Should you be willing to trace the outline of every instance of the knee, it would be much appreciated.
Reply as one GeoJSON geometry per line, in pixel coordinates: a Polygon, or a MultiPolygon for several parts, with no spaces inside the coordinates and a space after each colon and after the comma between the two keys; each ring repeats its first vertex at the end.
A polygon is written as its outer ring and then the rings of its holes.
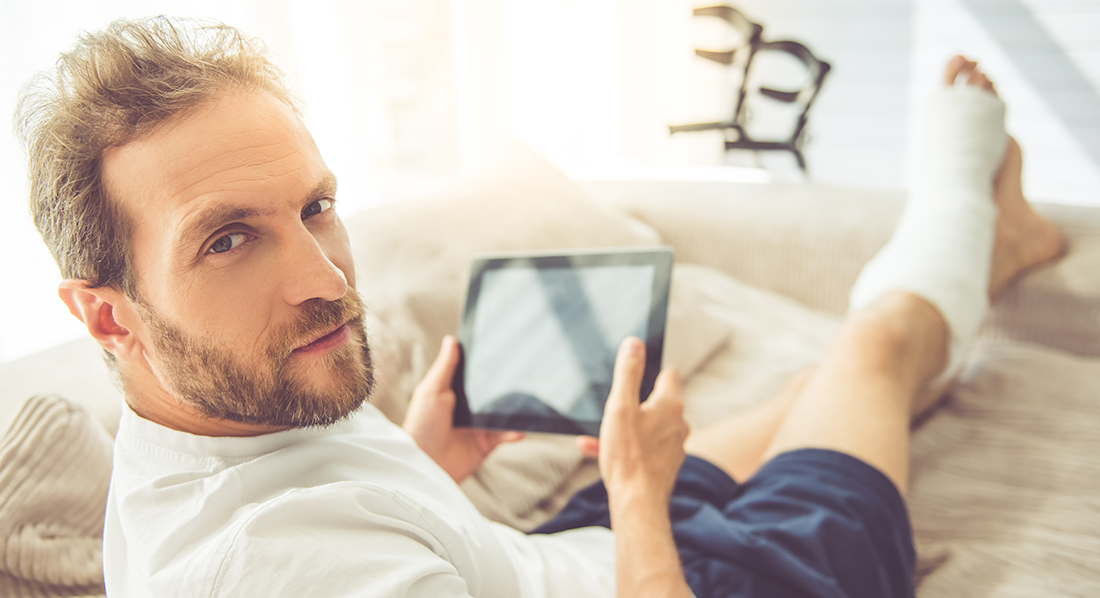
{"type": "Polygon", "coordinates": [[[890,293],[852,316],[845,325],[839,345],[857,359],[861,366],[877,372],[894,374],[911,369],[915,364],[936,360],[941,354],[945,360],[949,335],[946,324],[937,309],[919,297],[906,293],[890,293]]]}

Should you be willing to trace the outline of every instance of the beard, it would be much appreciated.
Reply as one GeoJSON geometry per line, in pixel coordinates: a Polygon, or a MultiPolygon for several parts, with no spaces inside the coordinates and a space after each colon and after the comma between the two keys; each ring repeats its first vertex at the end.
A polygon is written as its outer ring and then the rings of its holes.
{"type": "Polygon", "coordinates": [[[274,331],[257,364],[250,364],[207,337],[193,335],[167,321],[146,305],[141,306],[142,315],[151,332],[153,344],[159,356],[165,381],[171,391],[206,417],[250,424],[300,428],[332,425],[348,417],[369,398],[374,382],[373,367],[364,322],[365,308],[357,293],[352,292],[334,302],[314,298],[300,306],[304,312],[298,320],[274,331]],[[344,345],[317,359],[309,368],[328,370],[329,378],[326,388],[319,388],[302,377],[302,365],[290,363],[293,350],[346,321],[349,327],[349,338],[344,345]]]}

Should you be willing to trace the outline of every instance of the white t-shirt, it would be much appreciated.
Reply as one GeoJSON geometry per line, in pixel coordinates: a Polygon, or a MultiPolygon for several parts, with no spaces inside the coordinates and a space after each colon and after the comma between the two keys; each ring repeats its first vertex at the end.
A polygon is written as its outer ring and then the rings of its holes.
{"type": "Polygon", "coordinates": [[[301,429],[248,438],[211,438],[181,433],[145,420],[125,407],[115,444],[114,465],[105,523],[103,559],[107,593],[113,598],[144,596],[258,597],[301,596],[546,597],[584,598],[614,596],[613,535],[604,528],[585,528],[558,534],[530,536],[483,518],[449,476],[426,455],[405,432],[369,404],[349,420],[328,429],[301,429]]]}

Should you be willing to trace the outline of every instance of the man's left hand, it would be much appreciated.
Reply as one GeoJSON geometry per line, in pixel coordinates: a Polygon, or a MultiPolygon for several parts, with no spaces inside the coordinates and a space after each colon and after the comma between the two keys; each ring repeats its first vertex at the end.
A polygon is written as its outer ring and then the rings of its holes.
{"type": "Polygon", "coordinates": [[[415,388],[403,426],[424,452],[445,470],[456,482],[460,482],[477,470],[491,451],[501,443],[518,441],[524,437],[523,433],[462,428],[455,428],[452,423],[456,397],[451,387],[452,380],[459,357],[459,347],[455,338],[449,335],[444,338],[439,355],[421,382],[415,388]]]}

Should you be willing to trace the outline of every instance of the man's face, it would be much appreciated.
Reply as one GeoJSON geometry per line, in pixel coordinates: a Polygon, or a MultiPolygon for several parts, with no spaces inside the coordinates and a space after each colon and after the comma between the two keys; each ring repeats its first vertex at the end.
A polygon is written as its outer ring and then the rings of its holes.
{"type": "Polygon", "coordinates": [[[355,291],[350,248],[345,229],[334,212],[335,182],[303,124],[289,108],[263,92],[226,92],[210,103],[169,121],[149,135],[104,153],[103,175],[109,194],[131,218],[133,264],[139,295],[134,302],[142,323],[132,331],[142,343],[146,363],[164,390],[209,417],[274,426],[326,425],[354,411],[368,395],[372,376],[361,301],[355,291]]]}

